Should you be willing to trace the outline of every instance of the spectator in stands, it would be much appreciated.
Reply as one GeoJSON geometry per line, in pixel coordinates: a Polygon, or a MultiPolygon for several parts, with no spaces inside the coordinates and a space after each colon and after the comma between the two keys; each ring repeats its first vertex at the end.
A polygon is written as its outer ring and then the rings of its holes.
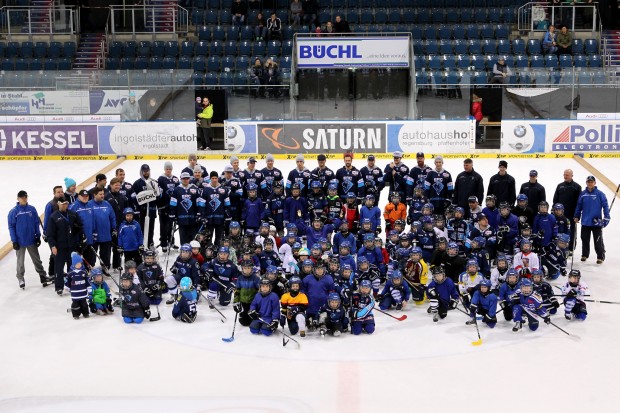
{"type": "Polygon", "coordinates": [[[275,97],[279,97],[279,90],[272,86],[279,85],[279,72],[277,64],[270,58],[265,62],[264,72],[263,73],[264,79],[263,84],[271,87],[267,89],[267,97],[271,96],[275,97]]]}
{"type": "Polygon", "coordinates": [[[340,15],[337,15],[335,19],[335,23],[333,25],[335,34],[336,33],[349,33],[352,31],[351,30],[347,21],[343,19],[340,15]]]}
{"type": "Polygon", "coordinates": [[[281,20],[277,17],[275,12],[272,12],[271,17],[267,23],[267,27],[269,38],[269,40],[282,40],[282,24],[281,20]]]}
{"type": "Polygon", "coordinates": [[[512,75],[510,68],[506,65],[504,56],[500,56],[495,64],[494,63],[492,74],[493,72],[493,76],[490,83],[493,84],[502,84],[506,83],[508,77],[512,75]]]}
{"type": "Polygon", "coordinates": [[[302,3],[298,0],[293,0],[290,7],[291,19],[291,20],[293,27],[297,28],[301,25],[301,21],[303,16],[303,8],[302,3]]]}
{"type": "Polygon", "coordinates": [[[251,89],[251,93],[255,98],[259,96],[263,96],[263,88],[259,87],[263,84],[264,76],[264,72],[262,63],[260,59],[256,57],[254,65],[251,67],[250,74],[250,83],[256,87],[251,89]]]}
{"type": "Polygon", "coordinates": [[[471,114],[475,118],[476,122],[476,143],[483,143],[482,132],[482,128],[480,127],[480,123],[483,118],[482,107],[482,98],[473,93],[472,98],[471,114]]]}
{"type": "Polygon", "coordinates": [[[136,99],[136,94],[134,91],[130,91],[128,96],[128,100],[122,105],[120,116],[121,116],[121,121],[141,121],[141,113],[139,105],[136,99]]]}
{"type": "Polygon", "coordinates": [[[198,116],[200,120],[200,132],[199,138],[200,140],[201,150],[210,150],[210,146],[212,146],[211,131],[211,123],[214,111],[213,106],[210,102],[208,97],[204,97],[202,102],[203,110],[198,116]]]}
{"type": "Polygon", "coordinates": [[[231,10],[232,17],[232,21],[233,25],[239,26],[244,24],[246,20],[247,11],[248,7],[246,3],[240,0],[236,0],[232,5],[231,10]]]}
{"type": "Polygon", "coordinates": [[[557,36],[558,51],[558,55],[568,54],[572,54],[572,37],[568,30],[567,26],[563,25],[560,32],[557,36]]]}
{"type": "Polygon", "coordinates": [[[316,21],[318,10],[318,0],[303,0],[302,9],[303,7],[303,15],[304,23],[311,28],[316,25],[316,21]]]}
{"type": "Polygon", "coordinates": [[[331,21],[328,21],[325,26],[325,27],[321,29],[321,33],[323,33],[329,35],[336,33],[336,32],[331,21]]]}
{"type": "Polygon", "coordinates": [[[262,13],[258,13],[257,15],[255,24],[254,29],[255,40],[264,40],[267,36],[267,26],[264,18],[262,13]]]}
{"type": "Polygon", "coordinates": [[[542,45],[544,54],[553,54],[557,53],[558,49],[557,44],[557,36],[555,32],[555,26],[550,25],[548,30],[544,36],[542,45]]]}

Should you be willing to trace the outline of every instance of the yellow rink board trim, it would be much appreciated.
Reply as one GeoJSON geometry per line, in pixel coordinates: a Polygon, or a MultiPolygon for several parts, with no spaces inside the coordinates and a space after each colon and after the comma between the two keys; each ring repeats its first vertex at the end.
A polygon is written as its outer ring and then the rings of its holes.
{"type": "MultiPolygon", "coordinates": [[[[114,161],[95,173],[90,176],[84,181],[77,185],[76,186],[76,191],[83,189],[89,186],[94,183],[97,175],[101,173],[105,174],[115,169],[122,163],[125,161],[125,157],[119,157],[113,156],[114,161]]],[[[9,242],[0,248],[0,261],[13,250],[12,246],[12,242],[9,242]]],[[[44,217],[44,212],[39,217],[42,223],[44,217]]],[[[82,157],[74,157],[77,158],[84,158],[82,157]]]]}

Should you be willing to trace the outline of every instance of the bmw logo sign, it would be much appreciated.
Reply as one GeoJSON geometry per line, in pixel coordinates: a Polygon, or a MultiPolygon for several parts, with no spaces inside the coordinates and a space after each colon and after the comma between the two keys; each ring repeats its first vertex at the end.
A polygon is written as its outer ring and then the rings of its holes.
{"type": "Polygon", "coordinates": [[[232,126],[228,126],[227,129],[227,133],[228,139],[234,139],[237,135],[237,131],[236,127],[232,126]]]}
{"type": "Polygon", "coordinates": [[[521,125],[517,125],[514,129],[514,135],[518,138],[523,138],[526,134],[527,131],[525,126],[521,125]]]}

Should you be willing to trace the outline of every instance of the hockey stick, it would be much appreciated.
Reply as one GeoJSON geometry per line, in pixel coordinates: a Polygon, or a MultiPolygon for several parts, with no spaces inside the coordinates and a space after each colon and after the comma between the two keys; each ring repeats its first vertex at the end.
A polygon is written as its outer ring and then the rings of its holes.
{"type": "Polygon", "coordinates": [[[157,315],[157,317],[150,318],[149,321],[152,322],[159,321],[161,318],[159,310],[159,307],[160,306],[156,305],[157,315]]]}
{"type": "Polygon", "coordinates": [[[208,301],[209,307],[217,311],[221,317],[221,322],[224,323],[227,318],[226,317],[222,312],[215,307],[210,299],[201,292],[200,291],[200,295],[208,301]]]}
{"type": "Polygon", "coordinates": [[[572,272],[574,262],[575,250],[576,245],[577,241],[577,236],[578,224],[580,224],[576,222],[574,223],[575,227],[575,235],[573,239],[572,251],[571,260],[571,264],[570,269],[572,272]]]}
{"type": "MultiPolygon", "coordinates": [[[[581,337],[570,333],[558,326],[554,323],[551,321],[548,323],[564,333],[570,338],[576,341],[581,339],[581,337]]],[[[528,314],[532,317],[540,321],[540,317],[536,314],[535,314],[530,311],[525,307],[521,304],[521,308],[528,314]]]]}
{"type": "MultiPolygon", "coordinates": [[[[470,343],[474,346],[479,346],[482,344],[482,340],[480,334],[476,316],[476,314],[475,313],[473,318],[474,320],[474,324],[476,328],[478,338],[479,339],[470,343]]],[[[464,308],[465,306],[462,300],[462,297],[459,296],[459,299],[464,308]]]]}
{"type": "Polygon", "coordinates": [[[399,317],[397,317],[387,312],[382,310],[377,307],[374,307],[373,310],[375,310],[394,319],[398,321],[403,321],[407,319],[407,315],[405,314],[404,314],[399,317]]]}
{"type": "MultiPolygon", "coordinates": [[[[464,310],[457,306],[454,308],[456,309],[464,314],[468,316],[470,316],[470,314],[464,310]]],[[[445,300],[438,296],[438,299],[443,303],[444,303],[449,310],[450,308],[450,307],[449,303],[445,301],[445,300]]]]}
{"type": "MultiPolygon", "coordinates": [[[[615,301],[601,300],[587,299],[583,299],[583,301],[588,302],[596,303],[609,304],[613,304],[620,305],[620,302],[615,301]]],[[[566,297],[566,295],[558,294],[557,294],[553,296],[562,297],[566,297]]],[[[585,297],[589,297],[592,295],[585,295],[585,297]]],[[[561,287],[555,286],[553,286],[559,289],[561,287]]]]}
{"type": "Polygon", "coordinates": [[[611,212],[611,208],[612,209],[616,199],[619,191],[620,189],[620,184],[619,184],[614,195],[614,197],[611,204],[609,208],[609,213],[611,212]]]}
{"type": "Polygon", "coordinates": [[[236,313],[235,316],[232,333],[231,337],[227,338],[222,338],[222,341],[230,343],[230,342],[234,341],[234,336],[237,322],[238,316],[239,313],[236,313]]]}
{"type": "MultiPolygon", "coordinates": [[[[279,333],[283,336],[282,340],[283,346],[284,348],[288,343],[291,340],[297,344],[297,349],[300,349],[301,347],[299,342],[289,335],[278,329],[274,331],[279,333]]],[[[270,324],[266,322],[266,321],[259,317],[258,320],[265,324],[270,324]]]]}

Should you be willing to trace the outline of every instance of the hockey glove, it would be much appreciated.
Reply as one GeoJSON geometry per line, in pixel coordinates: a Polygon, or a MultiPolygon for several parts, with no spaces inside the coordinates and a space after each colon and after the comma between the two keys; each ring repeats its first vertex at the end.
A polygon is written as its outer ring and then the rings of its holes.
{"type": "Polygon", "coordinates": [[[602,226],[603,228],[607,227],[610,221],[610,218],[604,218],[602,221],[602,226]]]}
{"type": "Polygon", "coordinates": [[[246,222],[245,220],[241,220],[240,222],[240,226],[243,228],[246,228],[246,222]]]}
{"type": "Polygon", "coordinates": [[[248,315],[251,319],[256,320],[259,318],[259,314],[255,311],[257,310],[250,310],[248,313],[248,315]]]}
{"type": "Polygon", "coordinates": [[[151,313],[150,308],[148,308],[144,310],[144,312],[145,318],[150,319],[151,315],[151,313]]]}
{"type": "Polygon", "coordinates": [[[550,324],[551,322],[551,320],[549,316],[547,316],[543,318],[543,320],[546,324],[550,324]]]}
{"type": "Polygon", "coordinates": [[[566,268],[561,268],[560,271],[562,276],[566,276],[567,275],[567,271],[566,268]]]}
{"type": "Polygon", "coordinates": [[[553,298],[552,299],[551,297],[550,302],[553,308],[557,308],[556,309],[560,307],[560,305],[557,299],[553,298]]]}
{"type": "Polygon", "coordinates": [[[178,270],[176,266],[174,266],[170,268],[170,272],[173,274],[177,274],[178,272],[178,270]]]}
{"type": "Polygon", "coordinates": [[[531,272],[529,268],[523,268],[519,270],[519,273],[520,277],[524,277],[529,278],[531,277],[531,272]]]}
{"type": "Polygon", "coordinates": [[[375,230],[375,235],[379,235],[382,231],[382,227],[381,226],[377,226],[375,230]]]}
{"type": "Polygon", "coordinates": [[[97,309],[95,303],[92,301],[90,301],[89,304],[89,308],[91,313],[96,313],[97,311],[97,309]]]}
{"type": "Polygon", "coordinates": [[[141,245],[138,247],[140,254],[143,254],[145,249],[144,245],[141,245]]]}
{"type": "Polygon", "coordinates": [[[20,248],[20,247],[19,243],[15,242],[11,243],[13,244],[13,249],[15,250],[19,250],[20,248]]]}
{"type": "Polygon", "coordinates": [[[47,243],[48,241],[47,242],[47,238],[46,234],[43,234],[42,236],[43,242],[47,243]]]}
{"type": "Polygon", "coordinates": [[[112,229],[111,235],[113,239],[117,239],[118,235],[117,231],[115,228],[113,231],[112,229]]]}
{"type": "Polygon", "coordinates": [[[435,289],[433,288],[432,288],[427,291],[428,298],[435,298],[437,297],[437,293],[435,289]]]}
{"type": "Polygon", "coordinates": [[[413,221],[413,219],[411,215],[409,215],[408,217],[407,215],[406,221],[407,225],[411,225],[413,221]]]}
{"type": "Polygon", "coordinates": [[[153,297],[153,293],[151,289],[149,288],[145,288],[144,290],[144,294],[145,293],[147,297],[151,298],[153,297]]]}
{"type": "Polygon", "coordinates": [[[35,239],[35,243],[36,247],[39,247],[41,244],[41,239],[40,237],[36,237],[35,239]]]}
{"type": "Polygon", "coordinates": [[[106,308],[108,312],[114,312],[114,311],[111,298],[107,298],[106,303],[106,308]]]}
{"type": "Polygon", "coordinates": [[[577,296],[577,292],[573,289],[571,289],[566,295],[567,298],[573,298],[577,296]]]}
{"type": "Polygon", "coordinates": [[[229,285],[226,289],[226,291],[225,289],[226,294],[231,294],[235,291],[235,287],[233,285],[229,285]]]}
{"type": "Polygon", "coordinates": [[[236,313],[240,313],[243,310],[241,302],[237,302],[233,304],[233,308],[236,313]]]}
{"type": "Polygon", "coordinates": [[[278,329],[279,325],[279,321],[278,320],[274,320],[269,324],[269,328],[274,332],[278,329]]]}

